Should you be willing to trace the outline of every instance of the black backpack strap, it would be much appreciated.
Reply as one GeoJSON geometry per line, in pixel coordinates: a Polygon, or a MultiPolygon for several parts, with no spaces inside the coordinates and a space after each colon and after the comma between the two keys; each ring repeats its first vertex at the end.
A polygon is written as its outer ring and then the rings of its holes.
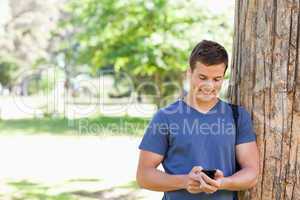
{"type": "Polygon", "coordinates": [[[230,104],[229,104],[232,110],[233,116],[234,121],[236,129],[237,131],[238,125],[238,117],[239,119],[238,105],[230,104]]]}
{"type": "MultiPolygon", "coordinates": [[[[230,104],[229,104],[232,110],[233,117],[236,130],[235,143],[236,144],[237,137],[238,131],[238,117],[239,119],[238,105],[230,104]]],[[[237,171],[241,169],[239,164],[236,162],[236,171],[237,171]]]]}

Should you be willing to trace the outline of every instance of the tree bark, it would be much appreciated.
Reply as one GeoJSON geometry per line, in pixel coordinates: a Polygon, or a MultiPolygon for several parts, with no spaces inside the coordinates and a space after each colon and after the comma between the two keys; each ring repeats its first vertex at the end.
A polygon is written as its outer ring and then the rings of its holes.
{"type": "Polygon", "coordinates": [[[289,200],[300,200],[300,194],[300,92],[299,84],[300,78],[299,64],[300,60],[300,0],[236,0],[234,41],[232,61],[232,74],[228,92],[229,98],[232,102],[245,106],[252,115],[254,127],[256,132],[260,155],[260,173],[259,182],[256,187],[240,195],[242,200],[250,199],[261,200],[259,199],[268,200],[276,199],[289,200]]]}

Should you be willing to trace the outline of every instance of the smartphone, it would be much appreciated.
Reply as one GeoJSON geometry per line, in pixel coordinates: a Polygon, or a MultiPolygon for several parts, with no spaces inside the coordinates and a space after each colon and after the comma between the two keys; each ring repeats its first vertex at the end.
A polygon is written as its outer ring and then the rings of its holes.
{"type": "Polygon", "coordinates": [[[212,179],[214,179],[214,178],[216,171],[215,169],[212,170],[204,169],[201,171],[206,174],[206,175],[212,179]]]}

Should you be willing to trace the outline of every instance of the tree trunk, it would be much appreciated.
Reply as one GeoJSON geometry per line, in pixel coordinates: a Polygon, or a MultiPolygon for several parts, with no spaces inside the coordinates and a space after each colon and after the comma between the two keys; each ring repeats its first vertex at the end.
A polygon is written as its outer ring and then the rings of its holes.
{"type": "Polygon", "coordinates": [[[259,182],[256,187],[244,193],[240,199],[271,200],[273,199],[292,200],[300,199],[300,95],[300,89],[299,85],[300,77],[299,65],[300,61],[300,1],[290,0],[236,0],[235,19],[234,46],[232,62],[232,75],[228,92],[229,98],[232,102],[245,106],[252,115],[254,125],[257,136],[257,141],[260,153],[260,173],[259,182]]]}

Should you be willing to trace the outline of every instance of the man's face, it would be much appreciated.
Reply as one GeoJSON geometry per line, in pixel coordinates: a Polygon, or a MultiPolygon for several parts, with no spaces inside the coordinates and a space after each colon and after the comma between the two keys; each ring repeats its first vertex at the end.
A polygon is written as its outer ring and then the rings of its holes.
{"type": "Polygon", "coordinates": [[[208,66],[203,64],[199,62],[196,62],[195,67],[193,71],[189,68],[188,73],[188,75],[190,79],[190,92],[193,96],[195,101],[196,100],[205,101],[210,101],[217,97],[218,94],[221,88],[223,82],[225,69],[225,65],[224,63],[213,65],[208,66]]]}

